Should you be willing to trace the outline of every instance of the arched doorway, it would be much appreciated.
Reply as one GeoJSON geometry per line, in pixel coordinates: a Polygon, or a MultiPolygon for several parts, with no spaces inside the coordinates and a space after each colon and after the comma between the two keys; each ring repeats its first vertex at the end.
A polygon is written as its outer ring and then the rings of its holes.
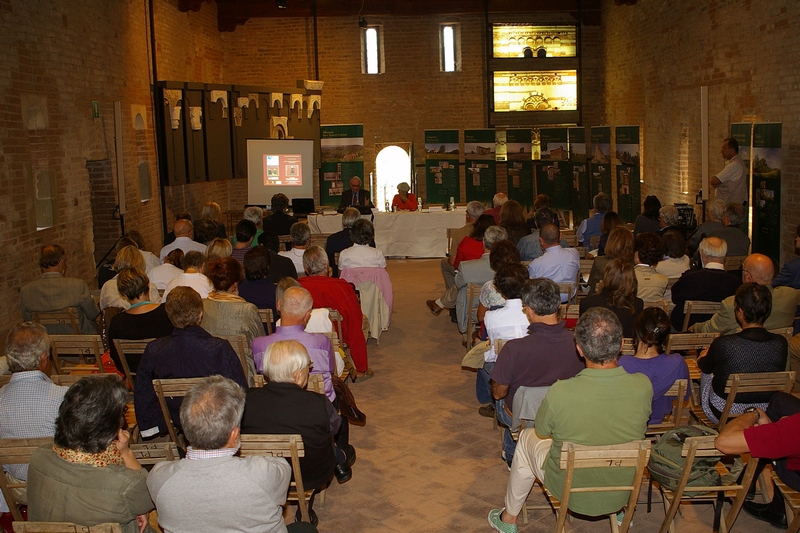
{"type": "Polygon", "coordinates": [[[411,185],[412,191],[416,193],[416,186],[411,177],[411,170],[410,143],[400,143],[393,145],[385,145],[380,149],[376,158],[376,173],[375,192],[376,206],[381,210],[385,209],[386,201],[390,204],[397,191],[397,185],[402,182],[406,182],[411,185]]]}

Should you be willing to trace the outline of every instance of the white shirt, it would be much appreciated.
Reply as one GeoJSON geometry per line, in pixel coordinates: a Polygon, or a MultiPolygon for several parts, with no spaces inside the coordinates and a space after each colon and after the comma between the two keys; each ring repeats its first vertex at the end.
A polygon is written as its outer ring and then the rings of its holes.
{"type": "Polygon", "coordinates": [[[165,289],[170,281],[179,275],[183,273],[183,270],[169,263],[166,263],[155,267],[148,273],[148,277],[152,283],[154,283],[158,289],[163,290],[165,289]]]}
{"type": "Polygon", "coordinates": [[[278,255],[289,258],[293,263],[295,267],[298,277],[303,277],[306,275],[304,270],[303,261],[303,256],[305,249],[292,248],[291,250],[278,252],[278,255]]]}
{"type": "Polygon", "coordinates": [[[725,162],[725,166],[716,176],[721,183],[716,190],[716,198],[724,201],[727,203],[743,203],[747,201],[748,195],[747,186],[745,176],[746,172],[744,162],[738,154],[732,158],[725,162]]]}
{"type": "Polygon", "coordinates": [[[382,252],[376,248],[373,248],[368,245],[364,245],[354,244],[353,246],[342,251],[339,256],[339,266],[340,270],[347,268],[377,267],[386,268],[386,261],[382,252]]]}
{"type": "Polygon", "coordinates": [[[497,354],[494,349],[494,341],[498,339],[508,340],[520,338],[524,337],[527,333],[529,322],[527,317],[523,311],[521,299],[507,300],[503,308],[491,311],[487,311],[484,317],[484,324],[486,328],[490,344],[489,350],[485,351],[484,358],[486,362],[495,362],[497,358],[497,354]]]}
{"type": "Polygon", "coordinates": [[[151,270],[157,266],[161,265],[161,261],[158,256],[149,251],[145,250],[139,250],[143,257],[146,265],[145,272],[149,276],[151,270]]]}
{"type": "Polygon", "coordinates": [[[197,251],[201,253],[206,253],[206,245],[197,242],[188,237],[181,237],[177,237],[175,241],[165,246],[161,249],[159,257],[162,263],[163,263],[165,257],[172,251],[179,248],[185,253],[192,251],[197,251]]]}
{"type": "Polygon", "coordinates": [[[203,299],[207,298],[209,293],[214,290],[213,284],[211,282],[203,273],[187,273],[183,272],[178,275],[168,283],[161,300],[165,304],[167,296],[172,289],[179,286],[186,286],[191,287],[197,291],[203,299]]]}

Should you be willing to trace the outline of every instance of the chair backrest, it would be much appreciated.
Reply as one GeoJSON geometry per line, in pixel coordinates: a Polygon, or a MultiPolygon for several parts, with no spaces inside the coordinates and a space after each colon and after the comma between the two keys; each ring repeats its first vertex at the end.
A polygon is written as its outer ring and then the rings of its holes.
{"type": "Polygon", "coordinates": [[[15,521],[12,526],[15,533],[123,533],[120,524],[116,523],[103,523],[90,526],[85,526],[72,523],[60,522],[35,522],[15,521]]]}
{"type": "Polygon", "coordinates": [[[708,347],[719,335],[719,333],[674,333],[669,336],[665,348],[666,353],[684,352],[690,350],[700,351],[708,347]]]}
{"type": "Polygon", "coordinates": [[[132,372],[128,360],[128,356],[136,354],[141,355],[145,350],[147,346],[154,338],[137,340],[123,339],[114,339],[114,344],[128,382],[131,391],[134,387],[136,372],[132,372]]]}
{"type": "Polygon", "coordinates": [[[62,386],[70,387],[75,383],[87,376],[84,374],[68,374],[66,375],[51,375],[50,378],[54,384],[62,386]]]}
{"type": "Polygon", "coordinates": [[[697,301],[691,300],[687,300],[684,305],[684,312],[685,316],[682,331],[686,331],[689,326],[690,318],[692,314],[705,314],[703,315],[713,314],[719,311],[721,306],[720,302],[697,301]]]}
{"type": "Polygon", "coordinates": [[[589,250],[587,247],[583,246],[574,246],[574,248],[579,254],[579,258],[582,259],[586,259],[589,254],[589,250]]]}
{"type": "Polygon", "coordinates": [[[447,242],[447,246],[446,251],[449,252],[452,248],[452,244],[454,232],[457,231],[457,228],[447,228],[446,230],[447,242]]]}
{"type": "Polygon", "coordinates": [[[744,260],[748,257],[745,254],[740,256],[726,256],[724,263],[724,271],[739,270],[742,268],[744,260]]]}
{"type": "Polygon", "coordinates": [[[725,406],[719,419],[718,430],[722,430],[730,416],[730,411],[737,394],[741,393],[764,392],[782,392],[791,393],[796,375],[794,371],[786,371],[782,372],[766,372],[735,374],[731,374],[727,380],[724,392],[728,395],[725,406]]]}
{"type": "Polygon", "coordinates": [[[274,434],[243,434],[240,438],[240,453],[241,457],[252,456],[282,457],[289,459],[293,472],[293,476],[287,499],[297,501],[304,521],[310,521],[308,513],[308,506],[307,502],[313,490],[306,491],[304,486],[300,467],[299,458],[304,456],[304,447],[302,436],[297,434],[278,435],[274,434]]]}
{"type": "Polygon", "coordinates": [[[324,249],[326,248],[328,237],[332,234],[328,233],[312,233],[310,237],[309,246],[318,245],[324,249]]]}
{"type": "Polygon", "coordinates": [[[577,286],[576,282],[563,282],[556,284],[558,285],[560,294],[562,295],[567,294],[567,303],[575,303],[576,287],[577,286]]]}
{"type": "Polygon", "coordinates": [[[261,321],[264,325],[268,336],[273,333],[272,325],[273,321],[273,316],[272,309],[258,309],[258,313],[261,321]]]}
{"type": "Polygon", "coordinates": [[[35,311],[31,313],[33,321],[46,327],[49,325],[67,325],[71,327],[75,335],[80,335],[79,317],[78,308],[73,306],[64,308],[59,310],[49,311],[35,311]]]}
{"type": "Polygon", "coordinates": [[[476,325],[476,323],[473,319],[473,311],[476,311],[478,307],[482,285],[474,283],[468,283],[466,287],[467,313],[467,352],[471,347],[472,335],[476,325]]]}
{"type": "Polygon", "coordinates": [[[582,280],[588,281],[591,272],[594,264],[595,258],[593,257],[586,259],[580,259],[580,263],[579,274],[582,280]]]}
{"type": "Polygon", "coordinates": [[[237,334],[235,335],[217,335],[218,338],[221,338],[229,341],[236,354],[239,359],[242,366],[245,378],[249,375],[249,367],[247,363],[247,354],[249,350],[249,346],[245,334],[237,334]]]}
{"type": "Polygon", "coordinates": [[[578,243],[576,234],[574,234],[566,233],[562,232],[561,236],[564,241],[571,247],[576,247],[578,243]]]}
{"type": "Polygon", "coordinates": [[[621,355],[634,355],[635,349],[634,343],[632,338],[623,338],[622,340],[621,355]]]}
{"type": "Polygon", "coordinates": [[[63,374],[65,373],[61,363],[61,356],[77,356],[81,362],[85,362],[85,356],[88,355],[93,358],[100,373],[104,372],[101,357],[104,351],[102,340],[100,335],[50,335],[51,345],[51,355],[55,369],[58,374],[63,374]]]}
{"type": "Polygon", "coordinates": [[[279,250],[281,251],[285,251],[289,248],[291,241],[291,236],[289,235],[280,235],[279,237],[278,235],[279,245],[279,250]]]}
{"type": "Polygon", "coordinates": [[[306,389],[313,392],[320,394],[325,394],[325,388],[323,375],[318,373],[310,373],[306,389]]]}
{"type": "Polygon", "coordinates": [[[191,388],[206,378],[199,378],[161,379],[154,379],[153,384],[162,412],[172,442],[182,448],[184,443],[179,440],[177,431],[165,398],[183,398],[191,388]]]}
{"type": "Polygon", "coordinates": [[[644,302],[643,308],[656,307],[660,308],[669,315],[671,302],[669,300],[665,300],[657,300],[646,302],[644,302]]]}
{"type": "Polygon", "coordinates": [[[660,423],[654,424],[648,424],[646,432],[647,435],[654,435],[663,433],[680,425],[683,420],[683,413],[686,406],[686,394],[689,386],[687,379],[677,379],[664,395],[665,397],[674,398],[672,412],[666,416],[664,420],[660,423]]]}
{"type": "MultiPolygon", "coordinates": [[[[45,437],[43,438],[19,439],[0,439],[0,465],[21,464],[29,464],[33,451],[42,446],[53,443],[53,437],[45,437]]],[[[0,471],[0,488],[14,520],[22,521],[23,517],[18,507],[24,505],[15,498],[13,489],[25,488],[28,482],[15,483],[11,483],[4,474],[0,471]]]]}
{"type": "Polygon", "coordinates": [[[174,461],[180,459],[177,446],[174,442],[164,442],[160,443],[153,443],[131,444],[129,446],[135,457],[141,465],[150,465],[165,461],[174,461]]]}
{"type": "Polygon", "coordinates": [[[571,495],[577,493],[590,493],[620,491],[631,491],[625,515],[620,531],[625,533],[629,527],[636,504],[644,472],[650,455],[651,440],[641,440],[616,445],[598,446],[586,446],[567,442],[563,442],[560,459],[560,468],[566,471],[556,531],[562,531],[571,495]],[[630,485],[601,486],[589,486],[573,487],[573,481],[575,469],[591,468],[619,468],[621,467],[633,467],[635,471],[630,485]]]}
{"type": "Polygon", "coordinates": [[[327,308],[329,313],[329,318],[333,325],[338,336],[339,341],[342,342],[342,330],[343,318],[337,309],[331,308],[327,308]]]}
{"type": "Polygon", "coordinates": [[[578,304],[560,304],[558,315],[558,320],[577,320],[580,315],[580,308],[578,304]]]}
{"type": "Polygon", "coordinates": [[[102,309],[100,316],[100,332],[104,348],[105,349],[109,349],[108,332],[111,322],[114,317],[119,314],[125,312],[124,308],[110,306],[102,309]]]}

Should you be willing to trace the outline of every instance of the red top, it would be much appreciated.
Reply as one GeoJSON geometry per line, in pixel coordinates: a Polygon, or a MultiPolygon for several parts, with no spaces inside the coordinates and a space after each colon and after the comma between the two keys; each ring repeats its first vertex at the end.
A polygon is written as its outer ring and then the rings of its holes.
{"type": "Polygon", "coordinates": [[[418,207],[418,203],[416,197],[413,193],[409,193],[407,198],[405,202],[403,202],[399,194],[396,194],[393,198],[391,206],[393,207],[396,206],[398,210],[405,210],[416,211],[418,207]]]}
{"type": "Polygon", "coordinates": [[[482,240],[475,239],[466,235],[458,245],[454,262],[454,268],[458,269],[460,262],[463,261],[479,259],[483,255],[484,249],[482,240]]]}
{"type": "Polygon", "coordinates": [[[783,418],[774,423],[750,427],[744,430],[744,436],[753,457],[769,459],[777,459],[788,458],[786,465],[789,470],[800,471],[800,429],[800,413],[783,418]]]}

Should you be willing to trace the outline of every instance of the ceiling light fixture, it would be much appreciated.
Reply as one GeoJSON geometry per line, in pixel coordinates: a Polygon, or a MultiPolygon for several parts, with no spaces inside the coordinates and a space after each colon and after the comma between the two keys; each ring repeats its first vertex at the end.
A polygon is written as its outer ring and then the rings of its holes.
{"type": "Polygon", "coordinates": [[[358,13],[358,26],[363,29],[367,28],[368,24],[366,20],[362,15],[363,10],[364,6],[364,0],[362,0],[361,7],[358,13]]]}

